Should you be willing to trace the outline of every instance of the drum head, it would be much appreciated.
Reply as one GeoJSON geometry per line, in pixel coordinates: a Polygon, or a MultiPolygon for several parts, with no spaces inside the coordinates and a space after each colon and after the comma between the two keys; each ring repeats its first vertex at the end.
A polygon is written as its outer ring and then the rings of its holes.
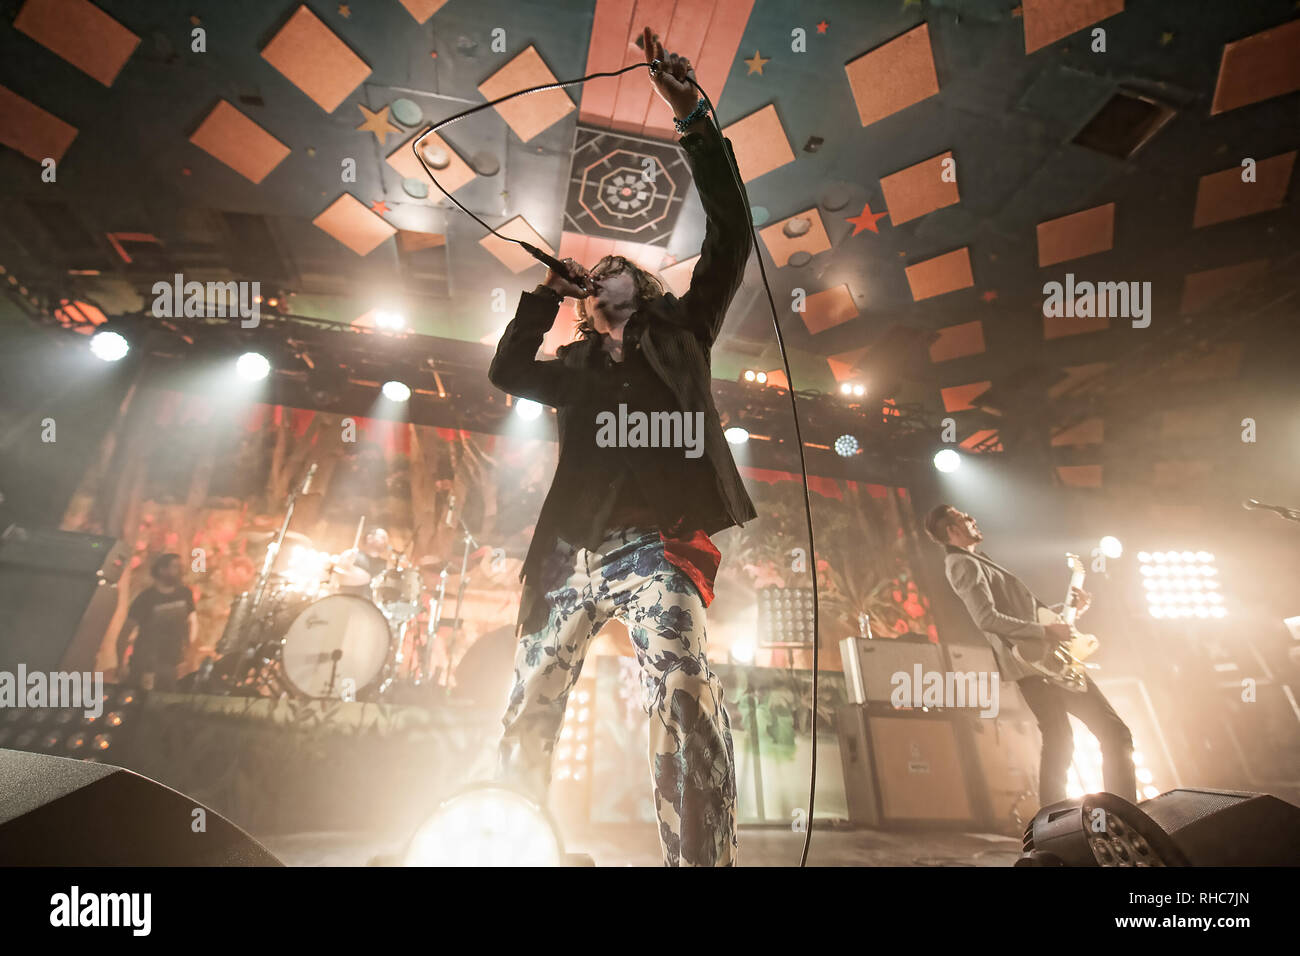
{"type": "Polygon", "coordinates": [[[292,688],[307,697],[341,699],[347,687],[354,698],[379,678],[389,655],[390,635],[387,621],[377,607],[363,598],[346,595],[332,595],[312,603],[294,619],[283,640],[282,665],[286,679],[292,688]]]}

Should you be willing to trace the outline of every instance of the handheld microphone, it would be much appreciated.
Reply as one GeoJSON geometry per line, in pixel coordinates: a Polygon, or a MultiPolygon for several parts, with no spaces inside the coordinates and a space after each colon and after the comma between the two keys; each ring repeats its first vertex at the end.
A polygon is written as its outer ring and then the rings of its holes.
{"type": "Polygon", "coordinates": [[[454,493],[450,493],[449,496],[445,521],[445,525],[449,527],[453,526],[453,518],[456,505],[456,499],[454,493]]]}
{"type": "Polygon", "coordinates": [[[586,288],[585,282],[572,275],[564,263],[529,243],[521,241],[519,243],[530,255],[550,268],[558,275],[564,278],[571,283],[581,288],[586,288]]]}
{"type": "Polygon", "coordinates": [[[310,466],[308,471],[304,479],[301,489],[300,494],[305,495],[309,493],[312,481],[317,471],[317,463],[313,462],[310,466]]]}

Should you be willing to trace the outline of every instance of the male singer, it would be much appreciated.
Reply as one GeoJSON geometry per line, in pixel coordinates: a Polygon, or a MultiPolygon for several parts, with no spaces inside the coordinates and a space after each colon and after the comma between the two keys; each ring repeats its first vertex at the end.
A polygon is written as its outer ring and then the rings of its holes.
{"type": "Polygon", "coordinates": [[[648,62],[659,58],[664,68],[650,82],[672,111],[707,220],[701,254],[684,297],[663,292],[655,277],[622,257],[606,256],[589,271],[568,258],[569,277],[549,271],[543,284],[522,295],[514,318],[502,335],[488,376],[495,387],[556,408],[560,438],[557,469],[524,564],[514,683],[506,711],[499,758],[503,778],[544,798],[568,697],[594,634],[613,616],[627,625],[643,674],[650,725],[650,764],[665,865],[733,865],[736,851],[736,787],[732,742],[722,686],[706,660],[705,613],[721,556],[708,535],[756,516],[731,456],[711,395],[710,351],[740,283],[751,248],[749,204],[730,147],[707,116],[705,102],[687,80],[695,76],[687,59],[666,52],[648,27],[642,37],[648,62]],[[554,361],[537,361],[536,354],[565,297],[578,300],[580,340],[560,348],[554,361]],[[653,443],[642,430],[608,428],[612,416],[636,417],[662,426],[653,443]],[[684,432],[696,422],[703,433],[702,448],[684,432]]]}
{"type": "MultiPolygon", "coordinates": [[[[1137,799],[1132,734],[1091,678],[1086,678],[1086,691],[1075,693],[1047,680],[1010,653],[1015,643],[1069,642],[1072,633],[1065,623],[1038,624],[1037,609],[1042,604],[1020,579],[976,548],[984,538],[974,517],[944,503],[930,511],[924,525],[930,538],[945,546],[945,567],[948,581],[992,646],[1002,681],[1014,681],[1036,719],[1042,735],[1039,788],[1040,806],[1065,800],[1068,769],[1075,745],[1068,715],[1078,716],[1099,740],[1103,758],[1103,780],[1107,791],[1130,801],[1137,799]]],[[[1085,612],[1092,598],[1076,587],[1071,592],[1079,614],[1085,612]]]]}

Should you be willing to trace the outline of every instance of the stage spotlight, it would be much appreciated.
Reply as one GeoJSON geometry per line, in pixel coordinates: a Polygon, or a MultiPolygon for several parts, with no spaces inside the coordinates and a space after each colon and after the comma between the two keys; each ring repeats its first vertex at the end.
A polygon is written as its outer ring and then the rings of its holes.
{"type": "Polygon", "coordinates": [[[954,450],[945,448],[936,453],[933,460],[934,465],[939,472],[950,473],[957,471],[961,466],[961,456],[954,450]]]}
{"type": "Polygon", "coordinates": [[[854,436],[845,434],[838,437],[834,443],[834,449],[839,456],[846,458],[851,457],[859,452],[860,448],[858,440],[854,436]]]}
{"type": "Polygon", "coordinates": [[[90,351],[98,358],[106,362],[115,362],[127,355],[130,349],[129,344],[125,337],[115,331],[103,330],[95,333],[90,340],[90,351]]]}
{"type": "Polygon", "coordinates": [[[753,369],[746,369],[743,374],[743,380],[750,383],[765,384],[768,377],[766,372],[753,369]]]}
{"type": "Polygon", "coordinates": [[[1118,538],[1109,535],[1101,538],[1099,543],[1101,551],[1106,557],[1114,559],[1120,558],[1123,552],[1122,544],[1118,538]]]}
{"type": "Polygon", "coordinates": [[[534,401],[518,397],[515,401],[515,412],[523,421],[531,421],[537,419],[542,413],[544,406],[534,401]]]}
{"type": "Polygon", "coordinates": [[[416,832],[406,851],[404,864],[408,866],[560,866],[565,858],[560,836],[549,816],[538,804],[516,791],[493,785],[483,785],[463,790],[444,801],[416,832]]]}
{"type": "Polygon", "coordinates": [[[731,659],[737,663],[748,665],[754,662],[756,651],[756,645],[752,637],[746,636],[732,645],[729,652],[731,659]]]}
{"type": "Polygon", "coordinates": [[[266,357],[259,353],[250,351],[241,355],[237,361],[236,366],[237,374],[246,381],[258,381],[266,378],[270,370],[270,364],[266,357]]]}
{"type": "Polygon", "coordinates": [[[378,310],[375,314],[375,321],[376,327],[382,329],[390,331],[397,331],[405,328],[405,320],[403,316],[396,312],[384,310],[378,310]]]}
{"type": "Polygon", "coordinates": [[[737,426],[733,426],[727,428],[724,432],[724,436],[727,442],[733,445],[741,445],[746,443],[750,437],[748,431],[742,427],[737,426]]]}
{"type": "Polygon", "coordinates": [[[1212,579],[1217,576],[1217,570],[1213,565],[1213,554],[1208,552],[1169,551],[1165,552],[1139,552],[1139,573],[1143,576],[1150,617],[1159,619],[1174,620],[1193,618],[1202,619],[1221,619],[1228,615],[1218,581],[1212,579]],[[1203,555],[1211,560],[1198,564],[1203,555]]]}
{"type": "Polygon", "coordinates": [[[757,373],[751,369],[746,369],[743,375],[744,380],[748,382],[755,382],[757,373]]]}
{"type": "Polygon", "coordinates": [[[411,389],[405,384],[399,381],[392,380],[385,383],[382,387],[382,393],[387,400],[396,403],[402,403],[408,401],[411,396],[411,389]]]}

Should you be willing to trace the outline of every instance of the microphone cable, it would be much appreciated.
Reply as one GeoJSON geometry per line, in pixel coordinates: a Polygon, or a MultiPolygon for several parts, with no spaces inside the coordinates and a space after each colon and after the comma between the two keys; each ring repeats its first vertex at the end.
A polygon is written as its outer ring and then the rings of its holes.
{"type": "MultiPolygon", "coordinates": [[[[806,866],[813,832],[817,762],[819,675],[819,595],[816,554],[806,458],[790,364],[776,308],[751,215],[747,209],[752,241],[771,312],[776,341],[781,355],[793,419],[802,479],[805,515],[808,532],[809,562],[813,594],[813,635],[811,734],[811,759],[808,806],[805,835],[799,862],[800,867],[806,866]]],[[[661,60],[638,62],[614,71],[597,72],[575,79],[554,82],[519,90],[473,106],[431,125],[412,142],[412,150],[432,182],[449,200],[494,236],[519,245],[553,268],[558,264],[552,257],[546,256],[527,243],[501,234],[443,188],[421,154],[420,145],[425,138],[440,129],[462,119],[516,97],[585,83],[594,79],[616,77],[642,67],[648,68],[653,78],[662,68],[661,60]]],[[[748,197],[736,165],[726,146],[713,104],[705,91],[694,78],[687,76],[688,80],[705,102],[709,116],[723,143],[723,151],[741,199],[748,205],[748,197]]]]}

